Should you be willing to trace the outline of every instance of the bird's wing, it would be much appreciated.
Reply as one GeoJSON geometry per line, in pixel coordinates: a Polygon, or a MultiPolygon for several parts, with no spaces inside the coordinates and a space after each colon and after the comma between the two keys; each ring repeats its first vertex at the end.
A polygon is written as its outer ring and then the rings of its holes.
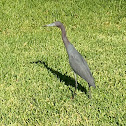
{"type": "Polygon", "coordinates": [[[69,61],[70,65],[74,72],[87,81],[90,86],[95,86],[94,78],[93,77],[91,73],[87,63],[81,55],[74,47],[72,44],[68,44],[70,45],[67,47],[68,57],[69,55],[69,61]]]}
{"type": "Polygon", "coordinates": [[[77,71],[81,71],[82,70],[90,72],[90,70],[87,63],[80,54],[81,53],[76,52],[78,53],[74,53],[70,55],[69,56],[69,61],[72,68],[77,71]]]}
{"type": "Polygon", "coordinates": [[[89,68],[87,63],[81,55],[80,53],[76,52],[69,55],[69,60],[71,68],[73,69],[75,73],[82,77],[84,79],[89,83],[94,83],[94,80],[89,68]]]}
{"type": "Polygon", "coordinates": [[[83,62],[86,67],[86,68],[89,73],[91,77],[92,75],[92,73],[91,73],[87,63],[83,57],[81,56],[83,62]]]}

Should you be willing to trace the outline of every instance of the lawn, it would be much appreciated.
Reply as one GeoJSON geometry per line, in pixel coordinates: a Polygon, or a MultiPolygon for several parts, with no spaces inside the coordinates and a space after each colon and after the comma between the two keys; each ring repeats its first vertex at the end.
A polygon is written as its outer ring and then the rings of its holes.
{"type": "Polygon", "coordinates": [[[126,123],[126,0],[109,0],[111,1],[103,0],[89,0],[85,1],[79,0],[55,0],[57,1],[50,0],[46,1],[42,0],[1,0],[0,3],[0,125],[3,126],[50,126],[115,126],[124,126],[126,123]],[[78,82],[78,87],[75,98],[71,100],[72,92],[75,88],[74,75],[72,70],[69,65],[67,53],[61,38],[61,33],[60,29],[53,27],[46,28],[41,26],[54,22],[55,21],[61,21],[64,25],[66,29],[68,38],[70,41],[86,60],[95,79],[96,88],[91,88],[92,99],[88,99],[88,84],[81,77],[77,76],[78,82]]]}

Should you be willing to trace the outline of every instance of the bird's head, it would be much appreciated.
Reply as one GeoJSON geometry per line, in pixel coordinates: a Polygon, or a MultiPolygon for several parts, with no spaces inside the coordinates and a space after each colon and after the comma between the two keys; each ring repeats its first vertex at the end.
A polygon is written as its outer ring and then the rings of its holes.
{"type": "Polygon", "coordinates": [[[49,24],[43,26],[45,27],[59,27],[63,24],[61,22],[57,21],[56,22],[49,24]]]}

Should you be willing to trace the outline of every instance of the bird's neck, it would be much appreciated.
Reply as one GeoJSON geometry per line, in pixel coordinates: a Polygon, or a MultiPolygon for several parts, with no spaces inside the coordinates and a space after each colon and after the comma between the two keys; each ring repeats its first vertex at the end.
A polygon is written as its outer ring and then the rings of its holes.
{"type": "Polygon", "coordinates": [[[68,39],[67,38],[65,28],[63,25],[59,28],[61,28],[62,34],[62,39],[66,48],[67,48],[67,47],[70,43],[68,39]]]}

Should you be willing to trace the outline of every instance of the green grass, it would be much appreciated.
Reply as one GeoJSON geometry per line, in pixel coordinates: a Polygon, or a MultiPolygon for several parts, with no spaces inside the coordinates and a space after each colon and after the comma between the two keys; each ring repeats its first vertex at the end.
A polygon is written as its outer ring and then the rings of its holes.
{"type": "Polygon", "coordinates": [[[123,126],[126,124],[126,0],[112,0],[108,1],[94,0],[83,1],[79,0],[75,1],[61,0],[54,1],[50,0],[49,1],[21,0],[23,1],[15,0],[1,0],[0,3],[0,76],[0,126],[9,125],[13,126],[32,125],[65,126],[75,125],[78,126],[123,126]],[[53,22],[56,21],[61,21],[65,26],[67,31],[67,35],[69,39],[79,52],[84,56],[90,67],[96,82],[96,89],[92,89],[92,99],[88,99],[88,84],[83,79],[78,76],[78,82],[79,84],[76,97],[72,101],[71,97],[72,95],[71,90],[74,90],[74,80],[73,82],[74,75],[69,65],[68,58],[64,45],[61,39],[61,31],[57,28],[43,28],[42,26],[53,22]]]}

